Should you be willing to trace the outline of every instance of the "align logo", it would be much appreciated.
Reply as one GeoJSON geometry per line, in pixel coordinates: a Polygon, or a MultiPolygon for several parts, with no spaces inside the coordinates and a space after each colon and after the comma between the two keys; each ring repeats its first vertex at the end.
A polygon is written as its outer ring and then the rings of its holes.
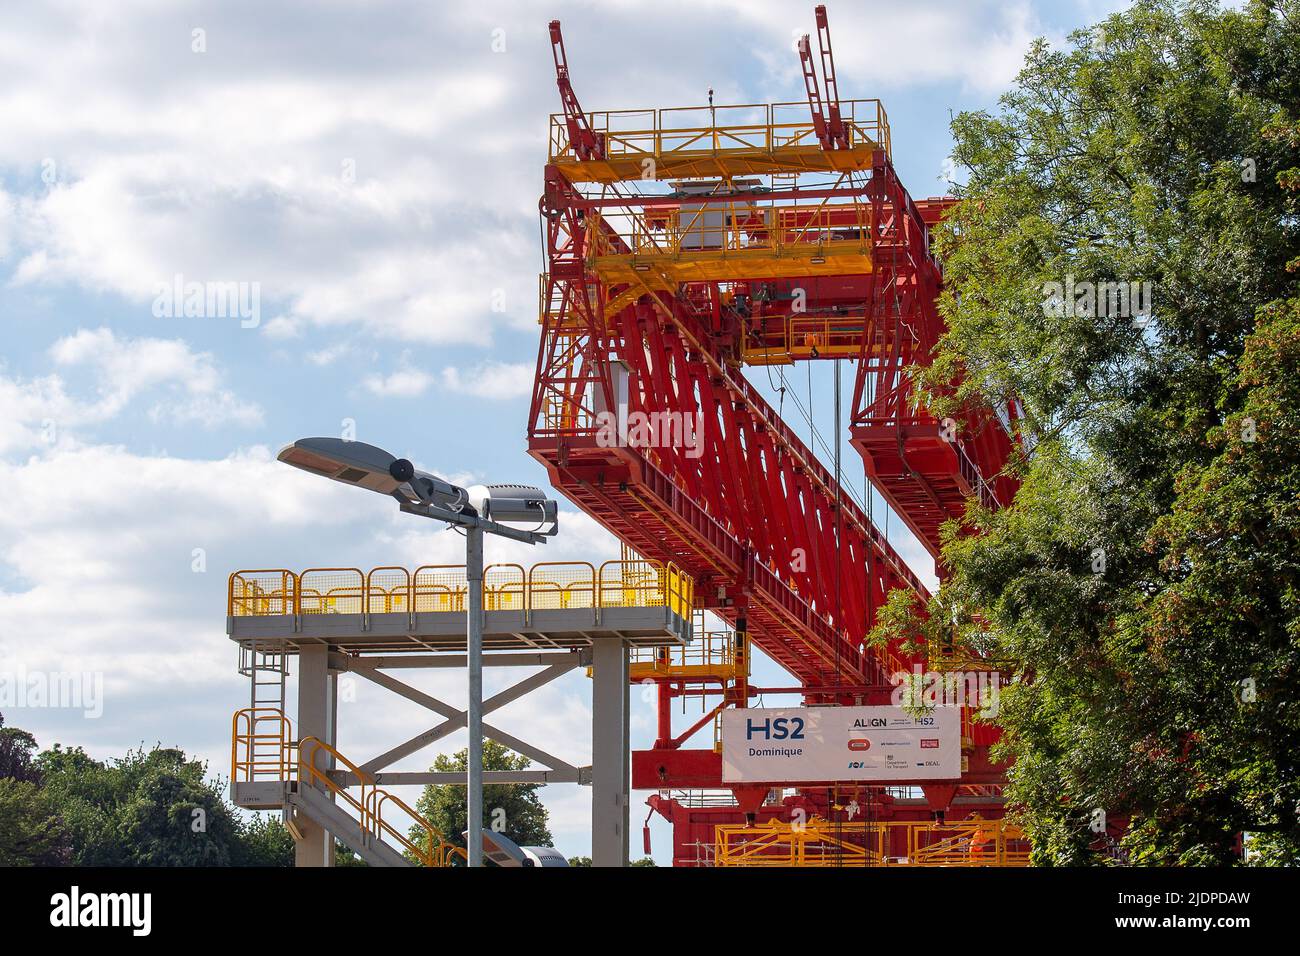
{"type": "Polygon", "coordinates": [[[81,893],[78,886],[73,885],[68,893],[58,893],[51,897],[50,925],[61,928],[94,927],[130,927],[135,937],[150,936],[152,899],[151,893],[81,893]]]}

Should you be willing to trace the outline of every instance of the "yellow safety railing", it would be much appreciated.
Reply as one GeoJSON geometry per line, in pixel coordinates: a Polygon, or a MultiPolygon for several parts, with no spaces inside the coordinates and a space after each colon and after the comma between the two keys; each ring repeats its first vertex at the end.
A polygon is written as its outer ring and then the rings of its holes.
{"type": "Polygon", "coordinates": [[[278,708],[251,707],[237,711],[232,719],[231,768],[231,782],[249,782],[291,779],[296,765],[296,744],[293,738],[291,721],[278,708]]]}
{"type": "Polygon", "coordinates": [[[258,616],[296,613],[298,605],[298,578],[292,571],[280,569],[238,571],[230,577],[228,596],[228,614],[232,616],[258,616]]]}
{"type": "Polygon", "coordinates": [[[690,196],[682,199],[683,208],[662,214],[640,211],[591,214],[589,255],[595,260],[609,256],[632,256],[643,258],[659,255],[679,257],[693,252],[717,255],[761,252],[784,257],[799,252],[814,256],[819,251],[851,250],[865,256],[871,252],[870,207],[863,202],[796,206],[775,204],[756,195],[754,200],[706,204],[690,196]],[[609,227],[608,231],[597,228],[602,222],[609,227]]]}
{"type": "Polygon", "coordinates": [[[586,562],[542,562],[533,566],[528,572],[528,588],[529,606],[530,610],[553,609],[581,609],[598,607],[596,566],[586,562]]]}
{"type": "Polygon", "coordinates": [[[462,861],[467,861],[467,854],[464,849],[448,843],[441,832],[428,821],[397,796],[379,788],[371,788],[369,795],[369,815],[377,834],[382,837],[387,837],[427,867],[451,867],[453,858],[460,857],[462,861]],[[420,838],[412,840],[409,834],[383,816],[387,806],[397,807],[421,833],[420,838]]]}
{"type": "MultiPolygon", "coordinates": [[[[775,154],[795,148],[820,148],[807,101],[785,103],[728,105],[594,112],[586,115],[590,126],[604,141],[606,159],[642,161],[650,158],[662,163],[702,154],[775,154]]],[[[877,99],[840,100],[840,112],[846,127],[849,148],[882,148],[888,153],[892,149],[889,123],[883,104],[877,99]]],[[[549,160],[553,162],[578,162],[569,140],[567,122],[563,114],[552,114],[550,119],[549,160]]]]}
{"type": "Polygon", "coordinates": [[[455,857],[465,858],[465,851],[447,841],[441,831],[399,798],[374,784],[374,778],[340,753],[337,749],[315,737],[293,740],[291,720],[277,708],[245,708],[235,713],[232,721],[231,782],[247,782],[275,780],[317,785],[352,809],[363,834],[389,839],[422,865],[433,867],[450,866],[455,857]],[[402,812],[423,835],[415,840],[384,815],[390,806],[402,812]],[[345,768],[358,780],[356,794],[330,777],[329,772],[336,764],[345,768]]]}
{"type": "Polygon", "coordinates": [[[697,622],[690,644],[655,647],[633,647],[629,649],[629,662],[633,679],[655,676],[707,679],[734,679],[737,675],[734,630],[705,630],[697,622]]]}
{"type": "Polygon", "coordinates": [[[390,613],[411,611],[413,603],[412,575],[407,569],[399,567],[381,567],[373,569],[366,575],[365,586],[365,605],[367,613],[390,613]]]}
{"type": "Polygon", "coordinates": [[[715,865],[761,867],[900,866],[993,867],[1017,867],[1029,865],[1030,845],[1021,830],[1001,820],[968,820],[950,823],[908,821],[838,822],[815,817],[802,824],[773,821],[757,825],[720,825],[715,828],[715,865]]]}
{"type": "MultiPolygon", "coordinates": [[[[761,365],[789,364],[796,359],[858,357],[863,349],[863,338],[870,327],[861,313],[847,312],[841,315],[811,317],[797,314],[786,317],[783,324],[773,330],[770,326],[761,334],[751,333],[742,344],[742,356],[746,364],[761,365]]],[[[874,340],[866,343],[871,354],[877,354],[882,346],[874,340]]]]}
{"type": "MultiPolygon", "coordinates": [[[[467,585],[464,565],[427,565],[410,572],[403,568],[387,566],[365,572],[356,568],[313,568],[297,574],[285,569],[241,570],[229,575],[228,615],[234,617],[298,614],[397,613],[465,610],[467,585]]],[[[588,562],[543,562],[526,569],[520,564],[495,564],[484,569],[484,609],[491,611],[518,611],[644,607],[664,607],[687,620],[693,611],[694,580],[673,564],[661,565],[645,560],[607,561],[598,567],[588,562]]]]}
{"type": "Polygon", "coordinates": [[[298,584],[298,614],[363,613],[366,601],[366,578],[359,569],[347,568],[313,568],[300,573],[298,584]]]}

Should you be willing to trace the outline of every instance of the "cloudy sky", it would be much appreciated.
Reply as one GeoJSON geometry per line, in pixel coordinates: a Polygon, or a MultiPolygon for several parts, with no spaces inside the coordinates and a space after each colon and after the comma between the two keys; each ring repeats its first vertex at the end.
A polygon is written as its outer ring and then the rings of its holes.
{"type": "MultiPolygon", "coordinates": [[[[107,758],[144,742],[181,746],[227,774],[229,717],[248,695],[223,625],[226,575],[236,568],[426,564],[458,561],[461,540],[402,517],[380,497],[359,495],[273,463],[276,448],[303,434],[337,435],[351,421],[359,439],[385,446],[451,478],[544,481],[524,450],[526,404],[537,346],[536,277],[542,265],[537,213],[549,113],[558,108],[546,21],[562,19],[574,84],[587,110],[701,104],[711,86],[718,104],[799,100],[803,92],[792,40],[812,28],[812,4],[751,0],[552,2],[212,2],[53,0],[7,10],[0,48],[0,677],[61,670],[103,675],[103,715],[52,707],[4,707],[6,722],[107,758]],[[245,297],[229,318],[187,316],[159,290],[187,282],[237,283],[245,297]]],[[[949,111],[993,106],[1035,35],[1056,41],[1121,4],[1107,0],[922,0],[840,3],[829,5],[842,97],[881,97],[891,118],[896,166],[916,197],[943,193],[949,111]]],[[[577,763],[589,760],[589,686],[576,674],[502,713],[499,723],[577,763]]],[[[341,713],[343,752],[367,757],[429,725],[428,716],[365,684],[341,713]]],[[[558,846],[569,853],[588,852],[589,791],[556,786],[545,793],[558,846]]],[[[618,545],[585,516],[569,511],[547,560],[614,557],[618,545]]],[[[894,520],[890,534],[923,576],[933,570],[894,520]]],[[[650,740],[653,709],[634,695],[636,743],[650,740]]],[[[828,368],[817,369],[814,416],[828,415],[828,368]]],[[[654,824],[655,856],[668,860],[668,827],[654,824]]],[[[457,702],[459,680],[424,681],[457,702]]],[[[493,543],[489,561],[532,557],[493,543]]],[[[426,750],[396,769],[420,769],[433,759],[426,750]]],[[[634,796],[634,830],[645,814],[634,796]]]]}

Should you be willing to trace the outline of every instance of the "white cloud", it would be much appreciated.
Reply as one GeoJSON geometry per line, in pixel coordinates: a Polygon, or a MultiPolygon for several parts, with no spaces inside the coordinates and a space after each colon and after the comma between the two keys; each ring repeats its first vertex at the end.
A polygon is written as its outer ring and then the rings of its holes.
{"type": "Polygon", "coordinates": [[[148,413],[152,420],[215,427],[223,425],[253,426],[262,423],[262,411],[256,404],[242,400],[221,385],[222,377],[211,354],[193,351],[183,340],[121,337],[105,327],[93,330],[83,329],[57,340],[47,352],[56,372],[37,378],[23,379],[0,376],[0,402],[7,410],[0,422],[0,453],[61,441],[65,430],[100,424],[115,418],[138,398],[149,393],[159,396],[148,413]],[[62,372],[74,376],[78,382],[87,377],[94,383],[93,396],[71,394],[62,372]]]}
{"type": "Polygon", "coordinates": [[[305,357],[309,363],[318,367],[329,367],[352,351],[352,347],[347,342],[341,342],[330,345],[321,349],[308,352],[305,357]]]}
{"type": "Polygon", "coordinates": [[[526,363],[507,363],[488,361],[464,371],[454,367],[447,367],[442,370],[442,385],[449,390],[487,399],[508,399],[521,397],[532,393],[534,366],[526,363]]]}
{"type": "MultiPolygon", "coordinates": [[[[829,22],[840,94],[845,99],[877,97],[888,90],[952,82],[981,93],[1000,92],[1017,74],[1028,46],[1036,36],[1049,33],[1029,0],[970,0],[957,4],[940,0],[914,0],[906,4],[838,4],[829,8],[829,22]]],[[[765,40],[754,49],[757,56],[775,75],[785,78],[798,77],[800,66],[794,43],[805,33],[812,36],[814,58],[817,54],[816,26],[810,7],[771,0],[713,0],[705,5],[730,10],[765,40]]]]}
{"type": "Polygon", "coordinates": [[[399,359],[397,368],[386,374],[376,374],[368,376],[363,380],[363,387],[372,394],[381,397],[413,398],[418,397],[426,392],[435,379],[431,374],[411,364],[410,355],[404,352],[399,359]]]}

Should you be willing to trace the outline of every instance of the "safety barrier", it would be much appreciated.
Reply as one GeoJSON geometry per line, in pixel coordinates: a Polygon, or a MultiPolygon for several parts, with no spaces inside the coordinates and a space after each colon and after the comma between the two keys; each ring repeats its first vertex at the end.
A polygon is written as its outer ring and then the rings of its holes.
{"type": "MultiPolygon", "coordinates": [[[[412,571],[388,565],[365,572],[357,568],[313,568],[297,573],[284,569],[241,570],[231,573],[228,584],[228,616],[235,617],[281,615],[352,614],[464,611],[468,589],[464,565],[427,565],[412,571]]],[[[664,607],[687,620],[693,611],[694,581],[673,564],[665,566],[644,560],[608,561],[598,566],[585,562],[542,562],[527,569],[517,564],[495,564],[484,569],[484,610],[530,612],[535,610],[664,607]]]]}
{"type": "Polygon", "coordinates": [[[319,786],[352,810],[364,837],[387,838],[424,866],[437,867],[450,866],[453,858],[467,856],[463,849],[448,843],[441,832],[398,797],[375,785],[372,777],[330,745],[313,736],[294,741],[291,721],[282,711],[272,708],[246,708],[236,712],[232,720],[231,781],[237,783],[274,780],[319,786]],[[399,809],[422,833],[422,839],[414,839],[384,815],[388,807],[399,809]],[[358,793],[354,793],[331,778],[328,771],[338,764],[356,776],[358,793]]]}
{"type": "Polygon", "coordinates": [[[251,707],[237,711],[232,718],[231,782],[250,782],[291,779],[296,763],[296,743],[293,738],[291,722],[279,708],[251,707]]]}
{"type": "MultiPolygon", "coordinates": [[[[642,160],[651,158],[663,163],[700,153],[715,154],[729,152],[769,154],[797,147],[821,148],[806,100],[792,103],[727,105],[595,112],[586,114],[589,125],[603,141],[606,159],[642,160]]],[[[850,149],[869,146],[891,151],[889,120],[882,104],[878,99],[840,100],[840,113],[845,125],[850,149]]],[[[570,143],[566,118],[562,113],[550,115],[549,162],[577,162],[577,157],[570,143]]]]}
{"type": "Polygon", "coordinates": [[[1029,865],[1030,846],[1022,831],[1001,820],[969,820],[950,823],[907,821],[840,822],[814,818],[798,825],[775,820],[754,826],[728,824],[716,826],[714,862],[716,866],[781,867],[924,866],[967,867],[1017,867],[1029,865]]]}
{"type": "Polygon", "coordinates": [[[786,258],[801,253],[815,255],[819,251],[846,249],[868,255],[872,246],[870,208],[866,203],[779,205],[757,193],[753,200],[733,199],[723,203],[704,204],[700,199],[683,198],[683,208],[664,212],[640,210],[589,214],[591,238],[590,255],[599,261],[602,257],[631,255],[641,259],[656,256],[680,257],[694,253],[718,255],[763,252],[786,258]]]}

